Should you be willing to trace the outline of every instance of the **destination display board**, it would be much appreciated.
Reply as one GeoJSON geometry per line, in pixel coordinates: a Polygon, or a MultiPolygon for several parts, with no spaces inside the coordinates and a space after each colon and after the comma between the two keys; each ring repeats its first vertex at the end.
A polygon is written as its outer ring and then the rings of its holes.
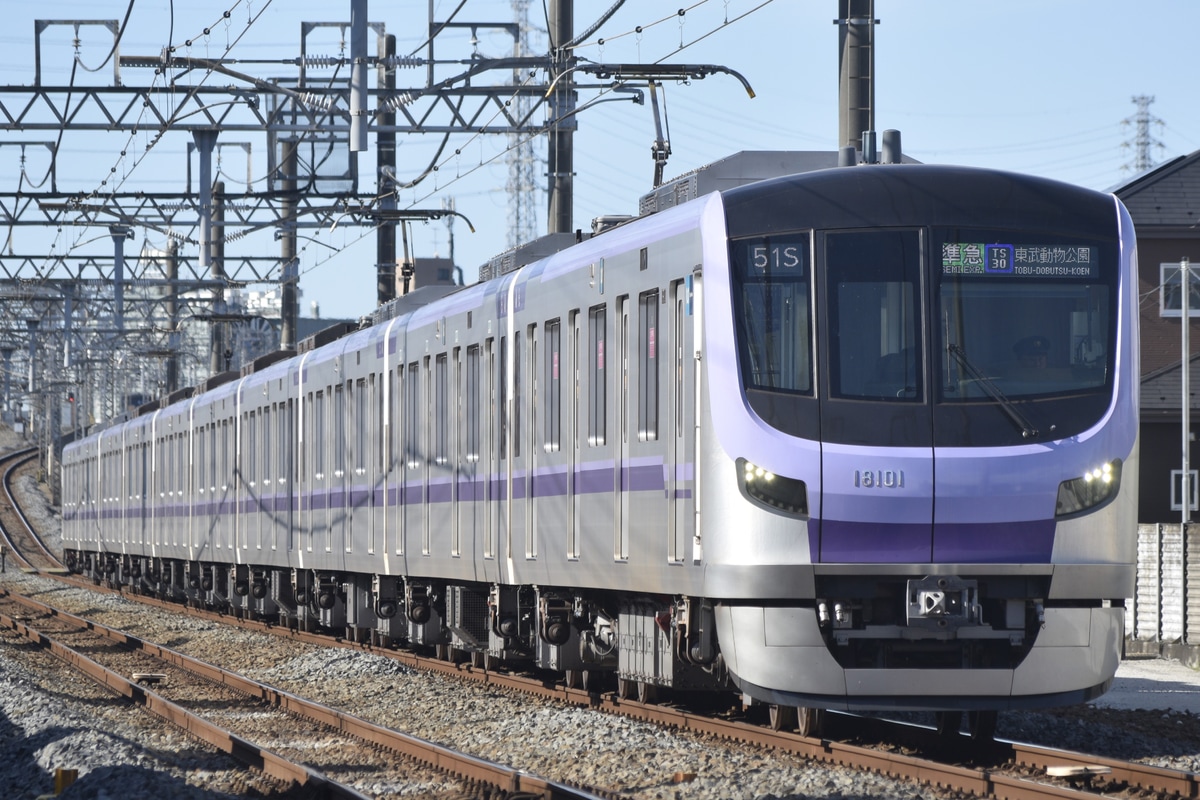
{"type": "Polygon", "coordinates": [[[1070,244],[1035,245],[979,242],[964,243],[944,242],[942,246],[942,275],[982,276],[1018,276],[1042,278],[1079,278],[1092,279],[1100,277],[1097,248],[1088,245],[1070,244]]]}

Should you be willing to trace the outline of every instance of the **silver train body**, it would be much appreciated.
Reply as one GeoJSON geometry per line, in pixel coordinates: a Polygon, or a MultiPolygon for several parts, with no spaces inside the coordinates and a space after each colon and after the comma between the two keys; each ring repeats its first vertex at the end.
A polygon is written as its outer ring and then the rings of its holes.
{"type": "Polygon", "coordinates": [[[63,458],[63,542],[75,570],[135,589],[359,638],[438,646],[445,655],[521,662],[580,676],[615,675],[623,688],[737,689],[750,701],[815,708],[1005,709],[1081,702],[1107,690],[1117,666],[1135,567],[1138,369],[1136,259],[1131,219],[1114,197],[1029,177],[972,169],[905,165],[830,169],[773,179],[711,194],[617,227],[489,281],[402,305],[399,315],[281,360],[223,378],[67,446],[63,458]]]}

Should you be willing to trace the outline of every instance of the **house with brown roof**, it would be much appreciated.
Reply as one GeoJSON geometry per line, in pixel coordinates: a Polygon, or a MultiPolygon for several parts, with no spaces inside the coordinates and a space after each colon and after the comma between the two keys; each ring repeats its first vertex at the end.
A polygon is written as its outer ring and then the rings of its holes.
{"type": "MultiPolygon", "coordinates": [[[[1193,440],[1200,427],[1200,416],[1197,412],[1197,395],[1200,390],[1200,151],[1164,163],[1124,183],[1113,190],[1129,210],[1137,233],[1141,336],[1141,395],[1139,523],[1180,522],[1184,497],[1182,419],[1183,359],[1181,261],[1188,258],[1192,267],[1188,294],[1189,372],[1189,425],[1193,440]]],[[[1189,471],[1192,509],[1196,509],[1199,457],[1194,441],[1189,448],[1189,471]]],[[[1192,510],[1190,519],[1200,521],[1200,511],[1192,510]]]]}

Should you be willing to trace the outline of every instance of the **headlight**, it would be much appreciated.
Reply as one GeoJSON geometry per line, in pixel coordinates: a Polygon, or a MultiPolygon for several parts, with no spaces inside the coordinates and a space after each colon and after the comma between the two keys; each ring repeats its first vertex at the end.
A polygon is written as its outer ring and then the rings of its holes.
{"type": "Polygon", "coordinates": [[[787,513],[806,516],[808,512],[806,487],[803,481],[777,475],[740,458],[738,462],[743,490],[748,497],[773,509],[787,513]]]}
{"type": "Polygon", "coordinates": [[[1090,509],[1103,503],[1115,496],[1119,488],[1121,461],[1117,459],[1092,469],[1080,477],[1064,481],[1059,485],[1056,504],[1056,517],[1064,517],[1090,509]]]}

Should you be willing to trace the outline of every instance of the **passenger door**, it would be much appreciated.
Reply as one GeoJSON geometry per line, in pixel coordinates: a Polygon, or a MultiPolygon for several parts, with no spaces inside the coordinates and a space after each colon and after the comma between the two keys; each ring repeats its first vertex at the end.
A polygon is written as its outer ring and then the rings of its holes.
{"type": "Polygon", "coordinates": [[[922,279],[923,237],[919,230],[830,232],[818,239],[818,274],[822,276],[820,308],[824,309],[820,409],[822,449],[822,491],[819,560],[823,562],[929,562],[932,557],[933,486],[932,415],[927,383],[926,346],[922,323],[925,289],[922,279]]]}

